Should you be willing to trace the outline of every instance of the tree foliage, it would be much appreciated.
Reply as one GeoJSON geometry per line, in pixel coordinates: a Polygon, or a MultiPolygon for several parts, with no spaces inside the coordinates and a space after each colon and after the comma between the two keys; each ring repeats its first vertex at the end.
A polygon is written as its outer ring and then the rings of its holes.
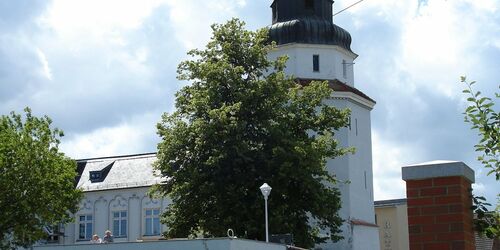
{"type": "Polygon", "coordinates": [[[286,58],[282,57],[274,61],[267,60],[267,53],[275,46],[267,43],[267,30],[246,31],[243,22],[234,19],[225,24],[212,26],[213,37],[204,50],[193,50],[188,53],[193,59],[182,62],[178,68],[178,79],[192,82],[176,94],[176,110],[172,113],[165,113],[158,125],[158,133],[162,139],[158,146],[158,160],[155,166],[167,180],[155,190],[171,198],[173,202],[163,215],[163,221],[167,226],[166,236],[172,238],[197,235],[212,236],[225,236],[228,229],[233,229],[238,237],[265,240],[264,219],[264,200],[258,188],[266,181],[273,189],[269,199],[269,213],[270,233],[292,233],[297,244],[306,247],[310,247],[329,238],[336,242],[342,220],[337,214],[340,207],[340,193],[333,185],[336,177],[325,169],[326,160],[342,155],[353,150],[338,148],[333,136],[334,132],[348,124],[349,110],[341,110],[325,104],[333,92],[326,82],[315,82],[302,87],[284,73],[286,58]]]}
{"type": "Polygon", "coordinates": [[[25,118],[13,112],[8,116],[0,116],[0,214],[0,249],[10,249],[19,246],[26,247],[47,236],[43,228],[70,221],[70,213],[76,212],[79,200],[82,195],[81,191],[75,189],[74,184],[76,173],[76,163],[59,151],[58,146],[63,135],[61,130],[51,128],[51,119],[46,116],[42,118],[38,118],[32,115],[30,109],[25,108],[25,118]]]}
{"type": "MultiPolygon", "coordinates": [[[[477,158],[488,171],[487,175],[494,175],[497,181],[500,181],[500,112],[495,110],[495,103],[491,98],[482,96],[481,92],[472,90],[476,81],[468,82],[466,78],[462,76],[461,82],[465,84],[466,88],[463,93],[470,95],[467,100],[469,104],[464,113],[465,117],[465,121],[471,124],[473,129],[477,131],[480,138],[479,142],[474,146],[476,151],[482,154],[477,158]]],[[[476,229],[490,238],[500,237],[500,194],[497,194],[498,201],[495,211],[489,211],[488,208],[491,204],[487,203],[485,198],[477,196],[473,197],[473,209],[477,216],[475,223],[476,229]]],[[[496,99],[500,98],[500,93],[495,93],[496,99]]]]}

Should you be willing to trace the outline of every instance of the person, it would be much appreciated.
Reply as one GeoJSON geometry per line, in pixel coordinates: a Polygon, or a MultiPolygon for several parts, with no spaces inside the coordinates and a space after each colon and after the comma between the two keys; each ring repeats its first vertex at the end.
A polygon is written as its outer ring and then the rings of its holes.
{"type": "Polygon", "coordinates": [[[95,234],[92,236],[91,243],[94,244],[99,244],[103,242],[101,240],[97,234],[95,234]]]}
{"type": "Polygon", "coordinates": [[[111,231],[110,230],[106,230],[105,233],[105,234],[102,241],[104,243],[112,243],[114,239],[112,233],[111,235],[111,231]]]}

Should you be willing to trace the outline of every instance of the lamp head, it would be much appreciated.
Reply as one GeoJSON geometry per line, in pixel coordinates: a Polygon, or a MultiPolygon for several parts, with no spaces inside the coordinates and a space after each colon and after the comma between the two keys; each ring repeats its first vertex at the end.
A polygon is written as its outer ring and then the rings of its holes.
{"type": "Polygon", "coordinates": [[[260,188],[261,191],[264,197],[267,199],[268,195],[269,196],[272,189],[267,183],[264,183],[260,188]]]}

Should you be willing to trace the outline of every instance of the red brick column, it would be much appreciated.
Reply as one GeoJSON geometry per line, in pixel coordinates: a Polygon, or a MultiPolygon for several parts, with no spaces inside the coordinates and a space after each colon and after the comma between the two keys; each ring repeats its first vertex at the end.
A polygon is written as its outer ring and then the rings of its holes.
{"type": "Polygon", "coordinates": [[[403,169],[403,178],[406,182],[407,194],[408,216],[409,236],[410,250],[471,250],[475,249],[473,226],[472,222],[473,218],[473,214],[471,209],[472,201],[470,194],[471,185],[474,181],[474,171],[462,162],[432,162],[405,167],[403,169]]]}

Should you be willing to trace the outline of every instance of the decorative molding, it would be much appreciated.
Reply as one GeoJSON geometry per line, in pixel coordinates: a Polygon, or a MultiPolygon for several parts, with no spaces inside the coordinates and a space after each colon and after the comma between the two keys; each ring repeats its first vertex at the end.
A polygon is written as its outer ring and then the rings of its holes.
{"type": "Polygon", "coordinates": [[[334,91],[332,95],[332,98],[335,99],[346,99],[351,101],[357,104],[359,104],[369,109],[370,110],[372,110],[375,105],[376,104],[360,96],[350,92],[346,92],[334,91]]]}
{"type": "Polygon", "coordinates": [[[93,204],[94,203],[90,200],[88,199],[84,201],[80,207],[81,212],[82,211],[87,210],[92,210],[93,204]]]}
{"type": "Polygon", "coordinates": [[[110,203],[114,209],[119,208],[127,207],[127,205],[128,201],[120,195],[117,195],[110,203]]]}

